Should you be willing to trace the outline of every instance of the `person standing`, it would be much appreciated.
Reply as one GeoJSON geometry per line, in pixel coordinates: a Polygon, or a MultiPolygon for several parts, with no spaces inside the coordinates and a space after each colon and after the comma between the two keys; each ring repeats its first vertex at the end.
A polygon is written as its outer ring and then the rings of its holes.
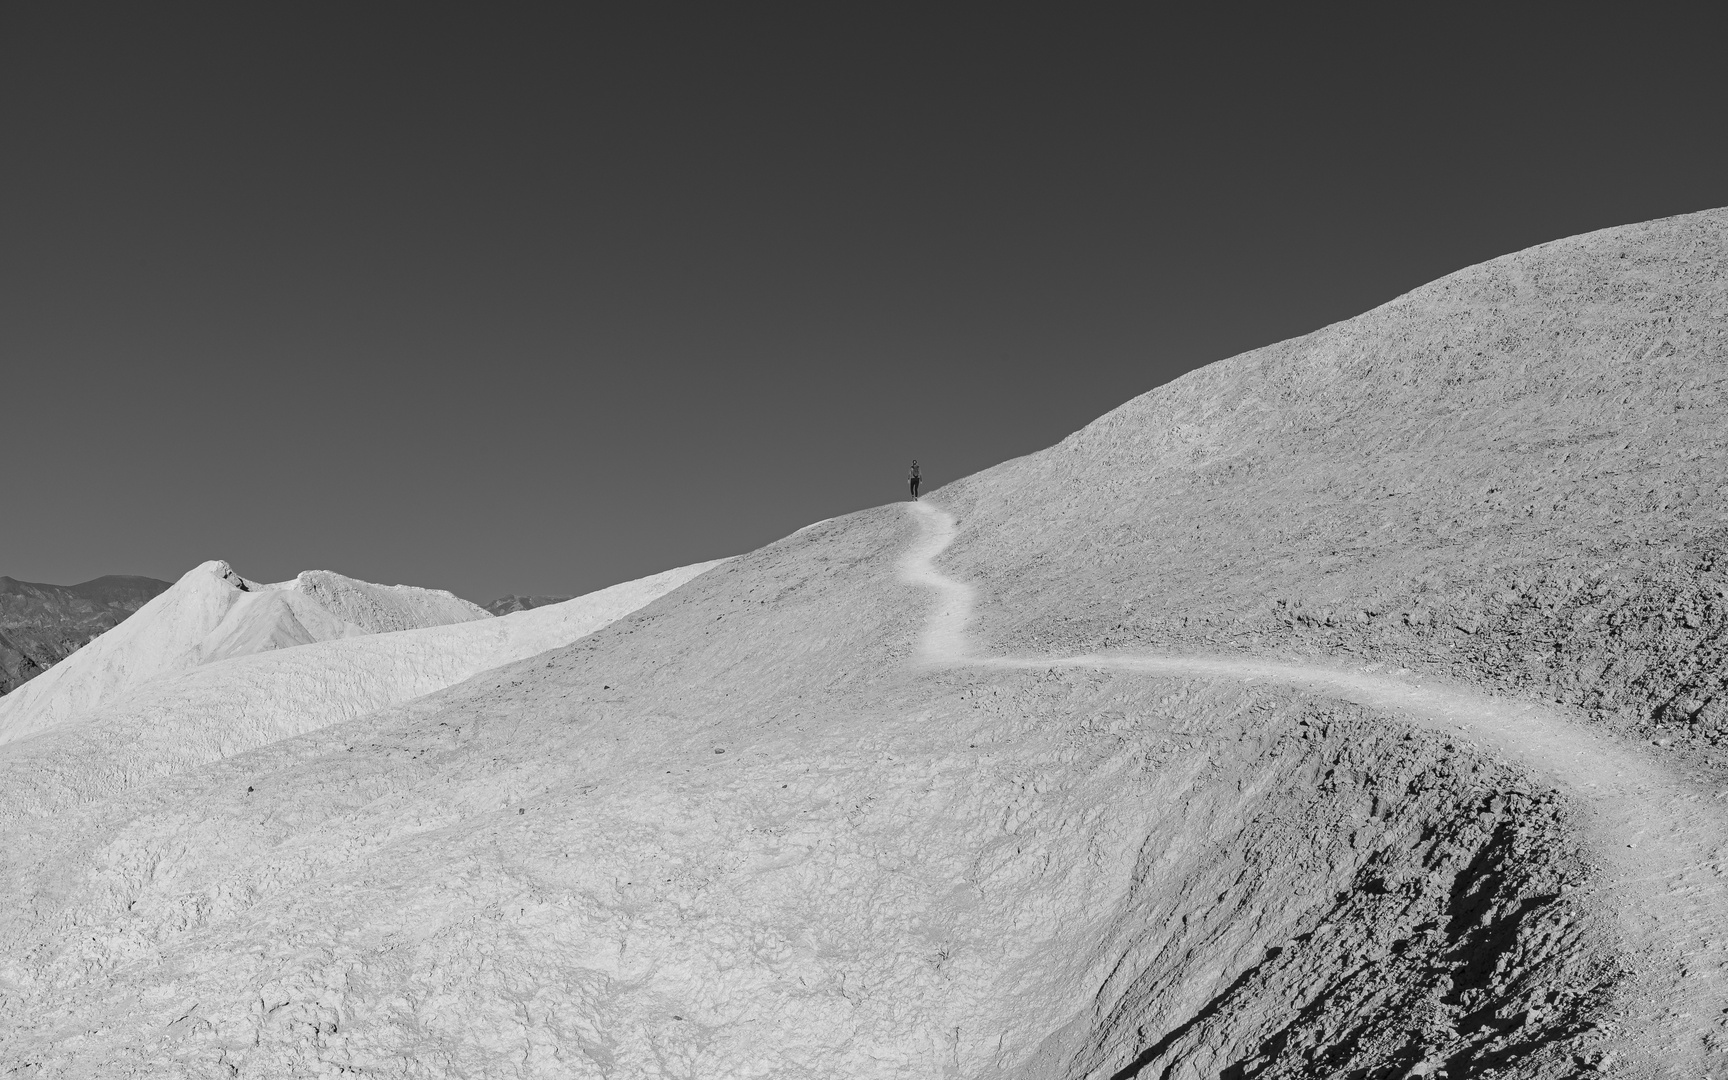
{"type": "Polygon", "coordinates": [[[911,464],[909,476],[909,481],[911,497],[913,501],[917,501],[919,497],[920,479],[920,471],[918,462],[914,459],[911,464]]]}

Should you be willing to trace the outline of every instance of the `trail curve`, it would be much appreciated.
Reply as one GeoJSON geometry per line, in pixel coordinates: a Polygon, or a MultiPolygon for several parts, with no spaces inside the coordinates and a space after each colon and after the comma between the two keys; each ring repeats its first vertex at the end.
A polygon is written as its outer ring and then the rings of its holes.
{"type": "Polygon", "coordinates": [[[936,592],[936,604],[925,621],[916,656],[924,666],[1021,670],[1073,668],[1184,678],[1215,678],[1268,683],[1333,695],[1433,730],[1466,735],[1497,755],[1538,775],[1591,811],[1590,837],[1603,870],[1596,888],[1614,905],[1639,985],[1621,1040],[1625,1050],[1657,1070],[1643,1075],[1687,1075],[1722,1075],[1728,1056],[1719,1050],[1728,989],[1728,791],[1680,778],[1664,762],[1589,729],[1560,710],[1486,694],[1469,687],[1408,672],[1246,656],[1160,651],[1109,652],[1074,655],[986,655],[968,635],[977,599],[974,586],[944,574],[935,563],[959,532],[954,516],[925,500],[904,504],[921,532],[899,561],[901,579],[936,592]],[[1682,1031],[1695,1033],[1703,1050],[1670,1060],[1682,1031]]]}

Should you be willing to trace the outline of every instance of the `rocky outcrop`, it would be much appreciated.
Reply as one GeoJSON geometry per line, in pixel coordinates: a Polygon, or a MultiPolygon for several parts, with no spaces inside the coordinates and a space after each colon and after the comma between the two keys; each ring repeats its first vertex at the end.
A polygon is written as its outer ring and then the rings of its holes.
{"type": "Polygon", "coordinates": [[[112,628],[170,586],[168,582],[141,576],[110,575],[69,586],[24,582],[0,575],[0,694],[5,694],[66,658],[98,635],[112,628]]]}
{"type": "Polygon", "coordinates": [[[573,597],[544,595],[538,596],[521,596],[512,594],[499,598],[484,606],[487,611],[496,616],[562,603],[573,597]]]}

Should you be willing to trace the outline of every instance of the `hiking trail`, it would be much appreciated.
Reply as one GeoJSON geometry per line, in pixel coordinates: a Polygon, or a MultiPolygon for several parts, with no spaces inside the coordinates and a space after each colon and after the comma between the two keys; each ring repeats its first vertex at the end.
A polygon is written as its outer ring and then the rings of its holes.
{"type": "Polygon", "coordinates": [[[898,564],[902,580],[933,590],[937,601],[926,621],[915,655],[924,665],[1015,670],[1070,668],[1128,672],[1175,678],[1210,678],[1269,683],[1338,697],[1438,732],[1469,737],[1494,754],[1537,775],[1589,811],[1587,838],[1602,870],[1589,887],[1616,910],[1628,959],[1637,971],[1614,1033],[1617,1063],[1658,1069],[1637,1075],[1723,1075],[1728,1058],[1719,1047],[1728,987],[1728,788],[1690,781],[1625,743],[1595,733],[1560,710],[1483,693],[1465,686],[1412,673],[1245,656],[1179,652],[1110,652],[1065,656],[990,656],[967,636],[977,596],[972,585],[948,576],[934,565],[959,531],[955,517],[924,500],[905,504],[921,531],[898,564]],[[1693,1035],[1690,1049],[1676,1043],[1693,1035]]]}

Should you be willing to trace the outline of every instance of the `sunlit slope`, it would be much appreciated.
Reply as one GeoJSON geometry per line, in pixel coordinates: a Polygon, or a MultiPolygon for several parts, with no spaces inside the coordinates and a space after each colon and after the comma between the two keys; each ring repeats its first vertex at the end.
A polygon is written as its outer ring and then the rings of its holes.
{"type": "MultiPolygon", "coordinates": [[[[1128,404],[1062,444],[934,493],[960,520],[937,569],[976,595],[971,660],[1020,656],[1011,666],[938,667],[918,660],[938,595],[899,576],[921,536],[898,506],[827,521],[714,569],[586,638],[388,710],[40,807],[15,793],[0,872],[0,1061],[64,1076],[370,1073],[396,1076],[1149,1078],[1153,1076],[1573,1077],[1627,1048],[1693,1076],[1720,1071],[1720,988],[1699,957],[1664,958],[1627,944],[1677,931],[1626,900],[1637,888],[1685,893],[1660,910],[1720,926],[1719,849],[1632,881],[1617,877],[1595,791],[1621,784],[1613,769],[1585,778],[1519,772],[1447,729],[1272,685],[1027,662],[1087,650],[1203,645],[1291,657],[1375,652],[1589,701],[1650,690],[1619,658],[1676,658],[1722,614],[1705,596],[1718,523],[1722,425],[1685,403],[1715,404],[1724,337],[1724,215],[1716,212],[1579,237],[1463,271],[1357,319],[1211,367],[1128,404]],[[1697,602],[1645,609],[1670,584],[1697,602]]],[[[1632,758],[1652,812],[1636,829],[1720,814],[1658,764],[1632,758]]]]}
{"type": "Polygon", "coordinates": [[[1,823],[18,814],[44,814],[196,764],[221,758],[348,720],[438,691],[489,669],[565,645],[649,603],[719,563],[709,562],[670,570],[545,607],[454,624],[328,640],[207,663],[187,671],[162,676],[48,729],[0,748],[1,823]]]}
{"type": "Polygon", "coordinates": [[[1469,751],[1329,703],[1273,692],[1076,672],[932,672],[911,662],[928,599],[894,571],[913,534],[898,507],[828,522],[720,567],[592,636],[405,707],[274,744],[41,818],[17,818],[0,885],[4,1062],[46,1062],[66,1075],[191,1074],[217,1063],[270,1075],[345,1069],[399,1075],[872,1077],[1109,1075],[1143,1051],[1138,1032],[1191,1031],[1189,1058],[1222,1067],[1293,1039],[1349,1062],[1396,1062],[1444,1043],[1455,1058],[1514,1053],[1535,1064],[1569,1062],[1577,1027],[1612,981],[1608,947],[1588,910],[1571,908],[1560,932],[1524,932],[1525,894],[1551,895],[1585,873],[1565,839],[1561,801],[1469,751]],[[1445,1001],[1452,979],[1510,1009],[1541,1000],[1547,1013],[1508,1033],[1445,1001]],[[1234,984],[1239,1013],[1212,1025],[1210,1001],[1234,984]],[[1324,1000],[1304,1013],[1291,1000],[1318,987],[1324,1000]]]}
{"type": "Polygon", "coordinates": [[[986,635],[1004,648],[1081,650],[1193,643],[1293,655],[1354,653],[1429,666],[1591,709],[1619,723],[1661,722],[1714,739],[1728,709],[1728,313],[1728,211],[1716,210],[1554,241],[1460,271],[1367,313],[1316,332],[1213,364],[1131,401],[1050,449],[978,474],[939,493],[967,525],[951,560],[989,595],[986,635]]]}
{"type": "Polygon", "coordinates": [[[128,693],[154,679],[216,661],[314,642],[490,618],[483,609],[442,590],[376,585],[324,571],[309,571],[288,582],[266,585],[245,580],[222,561],[210,561],[196,567],[125,620],[37,678],[0,699],[0,744],[16,740],[128,693]]]}

